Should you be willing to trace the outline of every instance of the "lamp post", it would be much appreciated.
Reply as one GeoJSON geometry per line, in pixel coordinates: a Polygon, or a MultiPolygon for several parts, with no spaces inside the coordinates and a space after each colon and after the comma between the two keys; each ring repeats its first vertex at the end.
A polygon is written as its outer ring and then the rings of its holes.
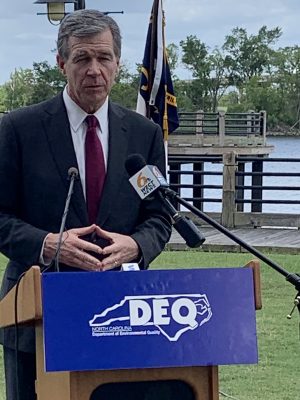
{"type": "Polygon", "coordinates": [[[82,8],[76,8],[83,5],[84,9],[85,1],[86,0],[78,0],[80,1],[72,0],[38,0],[33,3],[36,4],[47,4],[47,13],[38,13],[38,15],[44,15],[46,14],[50,23],[55,25],[60,23],[66,14],[65,9],[65,4],[70,3],[74,4],[74,10],[82,9],[82,8]]]}
{"type": "MultiPolygon", "coordinates": [[[[33,3],[36,4],[47,4],[47,13],[37,13],[37,15],[47,15],[49,22],[54,25],[58,25],[64,17],[66,14],[65,8],[65,4],[69,3],[74,4],[74,11],[85,9],[85,0],[37,0],[33,3]]],[[[115,13],[119,13],[123,14],[125,12],[121,11],[107,11],[102,13],[106,14],[115,13]]]]}

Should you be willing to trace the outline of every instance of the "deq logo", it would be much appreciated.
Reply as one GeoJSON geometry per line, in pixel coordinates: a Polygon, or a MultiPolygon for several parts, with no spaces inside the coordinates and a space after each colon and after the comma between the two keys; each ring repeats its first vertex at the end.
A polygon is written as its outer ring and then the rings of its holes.
{"type": "Polygon", "coordinates": [[[119,303],[107,308],[99,314],[94,315],[93,319],[88,322],[92,330],[92,336],[98,337],[113,336],[143,335],[146,336],[163,334],[170,341],[177,341],[183,333],[197,328],[209,321],[212,316],[212,311],[208,300],[205,294],[180,294],[176,295],[159,295],[127,296],[119,303]]]}

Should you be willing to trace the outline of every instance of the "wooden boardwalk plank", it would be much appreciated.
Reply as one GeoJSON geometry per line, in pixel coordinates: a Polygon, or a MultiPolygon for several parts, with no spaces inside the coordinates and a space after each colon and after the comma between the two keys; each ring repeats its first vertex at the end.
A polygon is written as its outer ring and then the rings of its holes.
{"type": "MultiPolygon", "coordinates": [[[[269,252],[300,254],[300,231],[296,229],[250,228],[236,228],[230,230],[230,232],[249,245],[260,251],[269,252]]],[[[199,229],[203,234],[205,236],[206,240],[201,248],[195,250],[210,251],[221,251],[244,252],[240,245],[212,227],[200,227],[199,229]]],[[[187,250],[189,249],[183,240],[176,231],[173,231],[171,238],[167,246],[168,249],[173,250],[187,250]]]]}

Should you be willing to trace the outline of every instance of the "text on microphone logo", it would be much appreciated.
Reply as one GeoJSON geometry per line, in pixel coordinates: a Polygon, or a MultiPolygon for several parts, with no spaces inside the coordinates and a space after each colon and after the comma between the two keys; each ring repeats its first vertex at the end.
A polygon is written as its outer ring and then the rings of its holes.
{"type": "Polygon", "coordinates": [[[140,197],[142,199],[146,198],[149,195],[153,192],[160,186],[160,182],[159,181],[149,166],[145,166],[139,171],[129,179],[130,182],[133,187],[140,197]]]}

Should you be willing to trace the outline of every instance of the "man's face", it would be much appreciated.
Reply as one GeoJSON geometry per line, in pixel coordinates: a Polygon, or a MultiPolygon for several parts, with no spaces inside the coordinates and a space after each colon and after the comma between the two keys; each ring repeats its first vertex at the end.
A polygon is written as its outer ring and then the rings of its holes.
{"type": "Polygon", "coordinates": [[[107,30],[101,33],[85,37],[70,37],[68,42],[69,48],[69,56],[67,60],[63,60],[58,54],[57,58],[57,62],[63,74],[67,77],[68,85],[68,92],[70,96],[82,109],[91,114],[101,107],[110,91],[115,79],[119,64],[119,60],[114,53],[113,40],[110,30],[107,30]]]}

